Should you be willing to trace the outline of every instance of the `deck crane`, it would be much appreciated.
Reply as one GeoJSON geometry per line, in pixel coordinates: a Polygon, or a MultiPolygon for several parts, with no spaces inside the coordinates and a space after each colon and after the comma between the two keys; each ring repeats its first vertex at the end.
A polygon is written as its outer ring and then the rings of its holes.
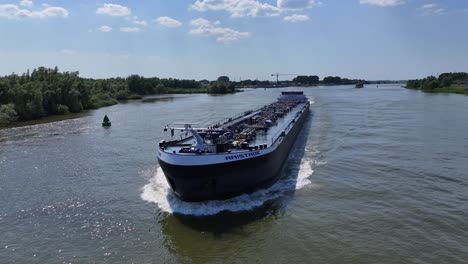
{"type": "Polygon", "coordinates": [[[276,76],[276,83],[279,84],[279,76],[296,76],[299,74],[289,74],[275,73],[276,74],[271,74],[271,76],[276,76]]]}

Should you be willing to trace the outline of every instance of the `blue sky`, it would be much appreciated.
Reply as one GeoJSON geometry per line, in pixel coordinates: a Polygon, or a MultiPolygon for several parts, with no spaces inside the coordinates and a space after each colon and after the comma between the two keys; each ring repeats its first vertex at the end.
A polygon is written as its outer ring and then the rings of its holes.
{"type": "Polygon", "coordinates": [[[57,66],[62,70],[79,70],[81,76],[101,78],[136,74],[152,76],[198,79],[213,79],[221,75],[227,75],[234,79],[273,79],[270,73],[313,74],[322,77],[331,75],[372,80],[379,79],[399,79],[418,78],[450,71],[468,71],[468,1],[464,0],[241,0],[146,0],[138,1],[0,0],[0,76],[14,72],[20,73],[39,66],[57,66]]]}

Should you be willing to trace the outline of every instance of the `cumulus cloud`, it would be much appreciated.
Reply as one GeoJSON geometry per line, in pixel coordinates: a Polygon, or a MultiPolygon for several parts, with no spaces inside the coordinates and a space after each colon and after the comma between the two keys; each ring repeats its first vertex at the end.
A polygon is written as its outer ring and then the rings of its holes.
{"type": "Polygon", "coordinates": [[[284,21],[291,22],[301,22],[306,21],[310,19],[308,16],[304,15],[296,14],[295,14],[288,16],[284,17],[284,21]]]}
{"type": "Polygon", "coordinates": [[[136,27],[121,27],[120,30],[122,32],[127,32],[125,33],[134,32],[140,32],[141,30],[140,28],[136,27]]]}
{"type": "Polygon", "coordinates": [[[157,23],[163,26],[173,28],[179,27],[183,24],[181,22],[172,18],[165,16],[164,17],[160,17],[154,20],[157,23]]]}
{"type": "Polygon", "coordinates": [[[112,16],[127,16],[131,14],[131,12],[129,8],[125,6],[120,5],[116,4],[106,3],[101,7],[96,10],[96,14],[100,14],[112,16]]]}
{"type": "Polygon", "coordinates": [[[276,0],[276,5],[273,5],[256,0],[196,0],[191,6],[192,9],[199,11],[221,11],[219,10],[225,11],[231,14],[231,17],[240,17],[277,16],[284,12],[302,10],[323,4],[316,0],[276,0]]]}
{"type": "Polygon", "coordinates": [[[34,6],[33,5],[33,2],[30,0],[21,0],[20,3],[21,6],[30,7],[34,6]]]}
{"type": "Polygon", "coordinates": [[[218,11],[222,10],[227,12],[231,14],[231,17],[246,17],[269,16],[277,16],[281,13],[281,9],[276,6],[271,5],[267,3],[262,3],[258,1],[254,0],[198,0],[190,6],[193,9],[199,11],[206,11],[211,10],[218,11]]]}
{"type": "Polygon", "coordinates": [[[132,23],[138,25],[142,26],[146,26],[149,24],[144,20],[133,20],[132,23]]]}
{"type": "Polygon", "coordinates": [[[307,8],[311,8],[315,6],[320,4],[320,3],[314,0],[277,0],[277,6],[282,9],[302,10],[307,8]]]}
{"type": "Polygon", "coordinates": [[[23,9],[13,4],[4,4],[0,6],[0,17],[11,18],[42,18],[57,17],[64,18],[68,17],[69,13],[65,8],[54,6],[47,6],[40,10],[33,10],[23,9]]]}
{"type": "Polygon", "coordinates": [[[427,3],[429,4],[425,4],[420,7],[420,10],[422,10],[423,15],[442,15],[446,13],[446,10],[438,4],[434,3],[427,3]]]}
{"type": "Polygon", "coordinates": [[[98,30],[105,33],[109,32],[113,30],[113,28],[109,26],[104,25],[100,27],[99,26],[98,30]]]}
{"type": "Polygon", "coordinates": [[[251,34],[248,32],[242,32],[229,28],[219,27],[220,21],[211,21],[201,18],[199,18],[194,20],[190,21],[190,25],[192,28],[189,33],[197,35],[214,36],[218,42],[229,42],[239,40],[243,38],[249,37],[251,34]]]}
{"type": "Polygon", "coordinates": [[[132,17],[129,16],[125,17],[125,20],[132,24],[138,25],[139,26],[146,27],[148,24],[146,20],[141,19],[140,20],[138,16],[134,16],[132,17]]]}
{"type": "Polygon", "coordinates": [[[402,0],[359,0],[360,4],[365,4],[374,5],[382,7],[393,6],[399,5],[404,3],[404,1],[402,0]]]}

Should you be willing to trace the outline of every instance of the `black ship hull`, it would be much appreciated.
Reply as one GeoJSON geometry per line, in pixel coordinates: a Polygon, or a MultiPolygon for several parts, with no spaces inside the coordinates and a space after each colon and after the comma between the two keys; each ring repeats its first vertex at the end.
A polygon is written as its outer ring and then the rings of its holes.
{"type": "Polygon", "coordinates": [[[209,200],[223,200],[247,193],[251,193],[263,188],[267,188],[276,183],[280,176],[280,170],[289,154],[290,151],[309,114],[309,103],[296,121],[294,125],[291,129],[284,137],[276,149],[266,154],[250,158],[237,161],[217,164],[192,166],[172,165],[158,158],[159,164],[164,172],[165,176],[173,191],[180,199],[189,202],[195,202],[209,200]]]}

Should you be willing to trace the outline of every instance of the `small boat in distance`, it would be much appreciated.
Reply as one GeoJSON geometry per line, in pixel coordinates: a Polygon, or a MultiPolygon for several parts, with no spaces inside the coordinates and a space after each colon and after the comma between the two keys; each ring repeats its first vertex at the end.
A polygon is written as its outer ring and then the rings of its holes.
{"type": "Polygon", "coordinates": [[[303,92],[283,92],[277,101],[254,110],[250,110],[238,115],[205,127],[198,127],[194,124],[187,123],[177,126],[165,126],[164,131],[170,131],[171,139],[160,141],[157,153],[158,161],[172,190],[176,196],[185,201],[189,202],[226,199],[246,193],[251,193],[259,189],[271,186],[279,179],[279,173],[281,168],[288,156],[289,152],[309,113],[310,104],[303,92]],[[179,136],[175,136],[175,132],[180,132],[179,136]]]}
{"type": "Polygon", "coordinates": [[[110,119],[109,119],[107,115],[106,114],[103,120],[102,125],[104,127],[110,127],[111,125],[110,119]]]}
{"type": "Polygon", "coordinates": [[[364,82],[358,82],[355,87],[356,88],[363,88],[364,86],[364,82]]]}

